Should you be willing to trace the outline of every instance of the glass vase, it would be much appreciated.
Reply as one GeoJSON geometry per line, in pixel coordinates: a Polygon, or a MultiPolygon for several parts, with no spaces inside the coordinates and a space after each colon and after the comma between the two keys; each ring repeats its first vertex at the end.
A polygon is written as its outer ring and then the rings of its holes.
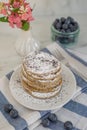
{"type": "Polygon", "coordinates": [[[16,48],[16,52],[17,52],[19,56],[24,57],[29,54],[29,53],[33,51],[37,51],[40,50],[40,44],[38,40],[37,42],[37,40],[33,38],[31,31],[31,30],[26,31],[22,30],[20,30],[20,32],[19,36],[16,41],[15,48],[16,48]]]}

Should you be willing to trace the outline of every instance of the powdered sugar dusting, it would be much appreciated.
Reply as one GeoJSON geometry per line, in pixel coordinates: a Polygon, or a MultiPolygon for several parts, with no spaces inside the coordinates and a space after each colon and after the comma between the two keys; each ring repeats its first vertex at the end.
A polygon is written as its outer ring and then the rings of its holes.
{"type": "Polygon", "coordinates": [[[45,93],[35,92],[32,91],[32,95],[39,98],[48,98],[53,96],[60,91],[61,87],[62,86],[58,86],[56,90],[57,91],[45,93]]]}
{"type": "MultiPolygon", "coordinates": [[[[58,71],[59,72],[52,73],[41,75],[40,76],[30,73],[30,75],[28,70],[28,73],[29,75],[36,79],[43,79],[40,81],[44,80],[48,80],[51,79],[51,80],[59,76],[62,71],[61,67],[58,71]]],[[[25,72],[24,68],[22,64],[22,70],[24,74],[25,76],[26,74],[26,70],[25,72]]]]}
{"type": "Polygon", "coordinates": [[[73,95],[76,91],[76,81],[74,75],[72,73],[67,67],[63,66],[62,67],[62,79],[63,77],[62,87],[59,93],[59,94],[52,98],[46,99],[39,99],[35,98],[25,91],[22,86],[20,80],[20,74],[21,68],[18,68],[13,74],[11,78],[9,86],[10,88],[10,90],[14,98],[20,103],[24,106],[28,108],[30,108],[36,110],[50,110],[59,108],[69,101],[72,97],[73,95]]]}
{"type": "Polygon", "coordinates": [[[47,73],[48,72],[56,70],[54,69],[59,69],[60,67],[60,62],[58,62],[58,60],[56,58],[49,54],[44,52],[40,52],[36,53],[38,52],[34,52],[32,53],[28,56],[26,58],[25,57],[24,64],[27,69],[28,70],[32,72],[35,72],[39,74],[47,73]]]}

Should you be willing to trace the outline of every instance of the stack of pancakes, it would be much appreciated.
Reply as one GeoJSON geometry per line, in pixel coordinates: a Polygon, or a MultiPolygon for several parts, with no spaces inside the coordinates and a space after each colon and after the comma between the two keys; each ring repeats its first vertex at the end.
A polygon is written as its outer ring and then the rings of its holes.
{"type": "Polygon", "coordinates": [[[44,52],[34,52],[32,53],[25,57],[25,58],[22,65],[21,74],[21,82],[23,87],[28,93],[37,98],[43,99],[52,97],[56,95],[60,91],[62,82],[61,69],[61,65],[60,63],[56,58],[49,54],[44,52]]]}

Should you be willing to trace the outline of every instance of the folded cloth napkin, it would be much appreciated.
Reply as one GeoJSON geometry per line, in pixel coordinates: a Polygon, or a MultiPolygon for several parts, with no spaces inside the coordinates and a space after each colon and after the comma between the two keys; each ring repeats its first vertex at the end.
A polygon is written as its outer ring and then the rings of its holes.
{"type": "MultiPolygon", "coordinates": [[[[53,44],[53,45],[46,47],[48,48],[43,50],[47,51],[49,50],[52,54],[58,58],[56,54],[59,54],[55,50],[60,51],[61,54],[66,58],[68,62],[71,62],[70,66],[68,66],[71,70],[75,76],[77,85],[77,90],[72,100],[71,100],[65,105],[60,109],[59,110],[51,111],[52,112],[56,114],[58,118],[58,122],[56,124],[51,122],[49,127],[47,127],[47,130],[65,130],[64,127],[64,122],[69,121],[71,121],[72,122],[74,127],[73,130],[87,130],[87,122],[86,124],[87,120],[87,85],[86,78],[87,78],[85,74],[87,73],[82,74],[84,68],[85,69],[87,70],[87,62],[82,59],[78,56],[75,55],[68,50],[67,50],[56,43],[53,44]],[[81,74],[78,72],[80,71],[75,70],[78,66],[74,68],[73,69],[73,64],[75,61],[76,64],[77,65],[82,64],[79,66],[83,68],[79,68],[82,70],[81,74]],[[65,57],[70,57],[69,59],[65,57]],[[74,61],[74,62],[72,62],[73,59],[74,61]],[[83,74],[84,76],[84,77],[82,76],[83,74]],[[84,79],[85,76],[85,81],[84,79]],[[80,76],[78,75],[80,74],[80,76]],[[55,48],[57,49],[54,49],[55,48]]],[[[40,124],[39,126],[34,129],[35,130],[46,130],[46,128],[45,128],[40,124]]],[[[40,123],[43,118],[39,120],[38,119],[37,124],[39,121],[40,123]]],[[[87,59],[87,56],[86,57],[87,59]]]]}
{"type": "MultiPolygon", "coordinates": [[[[17,102],[15,100],[12,96],[9,89],[9,81],[13,72],[13,71],[9,73],[0,80],[0,130],[31,130],[35,128],[35,129],[40,130],[44,130],[40,124],[42,118],[49,113],[49,112],[50,111],[39,111],[31,110],[24,107],[17,102]],[[19,113],[19,117],[16,119],[12,119],[9,114],[5,113],[3,108],[5,104],[10,103],[11,103],[14,107],[19,113]],[[39,127],[35,127],[38,125],[39,125],[39,127]]],[[[72,71],[73,71],[76,78],[77,85],[78,85],[81,91],[78,91],[79,95],[79,96],[75,96],[77,97],[71,100],[71,101],[58,111],[59,110],[55,110],[51,111],[50,112],[56,112],[59,118],[59,122],[56,125],[52,124],[51,124],[49,129],[53,129],[57,130],[59,128],[61,130],[63,130],[63,122],[67,120],[71,120],[76,128],[77,130],[81,129],[82,130],[87,130],[86,121],[87,123],[87,106],[86,97],[87,89],[86,91],[87,86],[87,82],[81,77],[76,73],[74,72],[72,67],[71,66],[72,71]],[[86,129],[83,129],[84,128],[86,129]]],[[[54,48],[58,46],[55,44],[54,44],[42,50],[54,55],[53,51],[50,51],[53,49],[49,49],[53,46],[54,48]]],[[[87,64],[85,64],[85,68],[86,66],[87,64]]],[[[75,94],[77,95],[77,93],[75,94]]]]}
{"type": "Polygon", "coordinates": [[[57,51],[58,51],[63,55],[70,65],[71,66],[74,68],[77,73],[79,73],[79,75],[85,79],[87,82],[87,61],[85,61],[78,56],[74,55],[72,52],[67,49],[60,46],[60,44],[57,44],[56,42],[52,43],[55,45],[51,45],[49,48],[49,46],[47,47],[50,52],[52,52],[52,53],[54,56],[56,52],[55,51],[55,47],[57,51]]]}
{"type": "Polygon", "coordinates": [[[53,123],[51,122],[49,126],[50,127],[45,128],[41,125],[43,124],[41,124],[33,130],[65,130],[64,125],[65,122],[68,121],[72,122],[74,127],[70,130],[87,130],[87,89],[83,90],[85,91],[82,91],[80,95],[75,98],[71,100],[59,110],[54,113],[57,115],[58,121],[57,123],[53,123]]]}
{"type": "Polygon", "coordinates": [[[72,51],[71,49],[68,49],[68,51],[72,52],[75,55],[79,56],[79,58],[83,59],[84,61],[87,62],[87,47],[84,47],[84,48],[82,47],[82,49],[83,51],[81,51],[81,47],[77,49],[73,49],[72,51]],[[85,50],[86,49],[86,50],[85,50]],[[84,51],[84,52],[83,52],[84,51]]]}

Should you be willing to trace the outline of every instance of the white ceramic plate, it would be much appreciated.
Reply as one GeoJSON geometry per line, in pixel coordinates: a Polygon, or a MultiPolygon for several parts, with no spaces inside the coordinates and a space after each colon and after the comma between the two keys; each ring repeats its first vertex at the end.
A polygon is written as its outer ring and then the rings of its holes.
{"type": "Polygon", "coordinates": [[[37,99],[28,94],[23,88],[20,81],[20,67],[18,67],[12,75],[10,82],[9,87],[11,91],[12,96],[14,97],[16,101],[17,101],[22,105],[30,109],[37,110],[51,110],[59,108],[66,104],[73,96],[76,91],[76,82],[75,78],[73,74],[66,66],[62,65],[62,73],[63,81],[62,88],[59,94],[56,96],[52,98],[48,99],[37,99]]]}

